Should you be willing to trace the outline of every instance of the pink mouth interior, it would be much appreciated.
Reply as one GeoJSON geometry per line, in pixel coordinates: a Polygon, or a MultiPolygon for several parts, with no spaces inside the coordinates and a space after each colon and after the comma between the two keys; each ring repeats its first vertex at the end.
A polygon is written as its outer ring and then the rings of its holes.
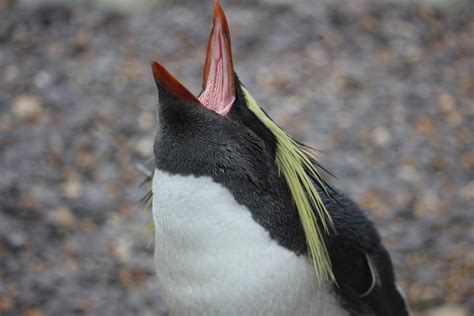
{"type": "Polygon", "coordinates": [[[209,109],[214,111],[221,115],[225,116],[230,110],[232,105],[235,100],[235,91],[232,62],[230,54],[230,48],[224,37],[224,31],[221,23],[217,23],[211,35],[208,51],[209,65],[205,89],[198,98],[201,103],[209,109]]]}

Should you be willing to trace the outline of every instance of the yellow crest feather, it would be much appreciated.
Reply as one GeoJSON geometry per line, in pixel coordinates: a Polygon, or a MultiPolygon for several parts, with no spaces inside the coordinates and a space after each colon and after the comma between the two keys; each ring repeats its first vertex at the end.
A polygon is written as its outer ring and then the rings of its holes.
{"type": "Polygon", "coordinates": [[[246,88],[242,85],[242,90],[245,96],[248,107],[275,136],[277,145],[276,152],[276,163],[288,186],[298,212],[307,243],[309,254],[314,266],[316,275],[320,283],[328,279],[335,280],[327,250],[323,241],[323,237],[318,225],[316,216],[313,210],[313,206],[324,229],[326,231],[334,227],[331,217],[317,191],[312,179],[313,177],[323,189],[324,183],[317,169],[312,163],[310,158],[314,157],[312,152],[308,149],[300,145],[294,140],[268,117],[255,101],[246,88]]]}

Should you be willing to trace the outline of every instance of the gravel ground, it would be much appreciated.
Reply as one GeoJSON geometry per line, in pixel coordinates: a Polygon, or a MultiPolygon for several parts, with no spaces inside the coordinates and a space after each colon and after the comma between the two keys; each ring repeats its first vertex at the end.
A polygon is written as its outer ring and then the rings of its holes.
{"type": "MultiPolygon", "coordinates": [[[[0,0],[0,315],[156,315],[163,311],[154,275],[152,238],[146,232],[152,215],[141,210],[139,185],[143,178],[134,166],[150,158],[156,125],[156,91],[148,65],[150,58],[160,60],[194,91],[199,91],[204,51],[211,22],[209,2],[168,2],[149,10],[124,14],[80,5],[25,7],[15,5],[15,1],[0,0]]],[[[245,5],[223,0],[230,21],[236,68],[242,80],[275,119],[294,136],[322,150],[321,162],[338,176],[332,183],[350,194],[376,222],[393,258],[400,282],[406,290],[416,315],[472,315],[474,311],[473,283],[474,263],[474,171],[474,11],[470,8],[435,8],[410,4],[360,2],[317,5],[300,1],[297,6],[244,1],[245,5]]]]}

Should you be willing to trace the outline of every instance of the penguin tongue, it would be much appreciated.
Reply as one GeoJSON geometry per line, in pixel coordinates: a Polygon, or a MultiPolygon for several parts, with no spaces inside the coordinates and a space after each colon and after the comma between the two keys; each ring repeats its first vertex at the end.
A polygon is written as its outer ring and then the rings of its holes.
{"type": "Polygon", "coordinates": [[[201,103],[208,108],[224,116],[228,114],[235,99],[235,82],[232,57],[230,35],[227,21],[224,12],[218,1],[214,1],[213,22],[213,26],[208,43],[206,59],[204,67],[203,84],[203,91],[198,98],[201,103]]]}

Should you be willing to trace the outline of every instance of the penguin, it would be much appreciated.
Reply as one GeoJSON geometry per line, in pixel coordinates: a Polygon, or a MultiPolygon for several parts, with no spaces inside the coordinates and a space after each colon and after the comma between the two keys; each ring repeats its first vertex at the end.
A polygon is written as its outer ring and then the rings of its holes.
{"type": "Polygon", "coordinates": [[[150,180],[151,190],[148,196],[151,201],[155,236],[155,265],[160,295],[170,315],[252,315],[385,316],[401,316],[411,314],[402,292],[397,286],[390,258],[374,225],[354,202],[325,181],[328,172],[318,163],[312,149],[292,138],[276,124],[258,104],[236,74],[233,65],[230,34],[226,17],[219,1],[213,1],[213,27],[209,38],[204,68],[202,92],[196,97],[158,62],[152,61],[151,66],[159,97],[158,107],[159,127],[153,148],[155,168],[150,180]]]}

